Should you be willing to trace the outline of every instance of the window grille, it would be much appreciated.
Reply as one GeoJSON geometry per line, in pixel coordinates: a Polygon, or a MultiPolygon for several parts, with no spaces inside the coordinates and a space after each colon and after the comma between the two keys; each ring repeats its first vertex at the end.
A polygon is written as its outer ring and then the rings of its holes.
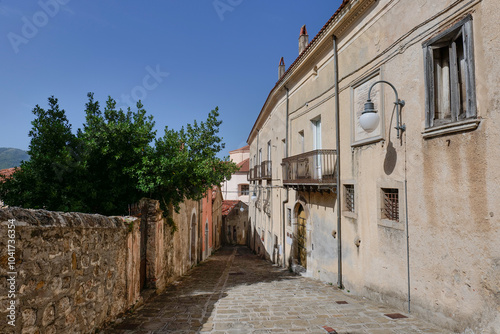
{"type": "Polygon", "coordinates": [[[351,212],[355,212],[354,185],[352,184],[346,184],[345,186],[344,184],[345,196],[345,208],[346,210],[351,212]]]}
{"type": "Polygon", "coordinates": [[[383,188],[382,191],[383,201],[382,214],[382,218],[399,222],[399,189],[393,189],[383,188]]]}

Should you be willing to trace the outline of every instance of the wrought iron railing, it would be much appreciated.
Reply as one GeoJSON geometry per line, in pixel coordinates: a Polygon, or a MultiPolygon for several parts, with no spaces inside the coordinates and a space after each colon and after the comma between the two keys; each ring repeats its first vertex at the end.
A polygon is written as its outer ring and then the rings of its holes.
{"type": "Polygon", "coordinates": [[[252,181],[256,180],[254,178],[254,169],[252,168],[250,168],[247,175],[247,179],[248,181],[252,181]]]}
{"type": "Polygon", "coordinates": [[[282,163],[283,173],[283,185],[314,185],[316,184],[331,185],[336,183],[336,150],[326,150],[321,149],[304,153],[283,159],[282,163]]]}
{"type": "Polygon", "coordinates": [[[261,178],[261,166],[257,165],[253,167],[254,175],[254,180],[260,180],[261,178]]]}
{"type": "Polygon", "coordinates": [[[261,178],[264,179],[268,179],[266,180],[272,179],[272,161],[269,160],[267,161],[262,162],[261,167],[261,178]]]}

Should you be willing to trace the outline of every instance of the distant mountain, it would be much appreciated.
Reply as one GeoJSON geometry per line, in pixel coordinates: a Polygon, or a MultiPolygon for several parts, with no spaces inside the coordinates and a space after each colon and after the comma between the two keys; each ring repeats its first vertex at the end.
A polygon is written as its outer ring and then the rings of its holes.
{"type": "Polygon", "coordinates": [[[14,148],[0,148],[0,169],[3,169],[20,166],[21,161],[28,161],[30,158],[26,151],[14,148]]]}

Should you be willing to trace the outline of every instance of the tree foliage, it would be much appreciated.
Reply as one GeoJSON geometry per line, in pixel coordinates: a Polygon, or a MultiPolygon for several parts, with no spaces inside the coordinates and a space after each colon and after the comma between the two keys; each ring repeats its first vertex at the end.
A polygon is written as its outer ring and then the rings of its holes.
{"type": "Polygon", "coordinates": [[[221,122],[217,108],[209,113],[207,120],[199,123],[195,121],[178,131],[166,127],[163,137],[156,138],[153,117],[147,114],[140,100],[135,111],[116,109],[116,102],[109,96],[103,111],[91,92],[85,110],[86,118],[83,127],[73,134],[64,110],[60,109],[57,98],[49,97],[49,108],[45,110],[37,105],[33,111],[36,118],[32,123],[33,127],[29,134],[31,141],[29,152],[31,160],[23,163],[12,177],[0,181],[0,196],[6,204],[31,208],[44,208],[55,211],[75,211],[97,213],[109,215],[126,213],[128,204],[134,203],[145,196],[159,200],[164,210],[172,206],[177,209],[184,199],[200,199],[206,190],[230,177],[238,168],[227,158],[221,159],[216,156],[225,147],[218,135],[221,122]]]}
{"type": "Polygon", "coordinates": [[[168,204],[173,204],[177,210],[179,205],[185,198],[197,200],[210,188],[223,182],[225,178],[229,179],[236,170],[235,164],[228,161],[219,159],[216,155],[224,146],[222,139],[218,135],[220,123],[218,108],[210,112],[206,121],[199,124],[195,121],[179,131],[172,130],[166,127],[164,136],[156,140],[154,147],[149,147],[141,163],[143,168],[134,168],[138,173],[139,189],[153,198],[159,199],[163,209],[166,209],[168,204]]]}

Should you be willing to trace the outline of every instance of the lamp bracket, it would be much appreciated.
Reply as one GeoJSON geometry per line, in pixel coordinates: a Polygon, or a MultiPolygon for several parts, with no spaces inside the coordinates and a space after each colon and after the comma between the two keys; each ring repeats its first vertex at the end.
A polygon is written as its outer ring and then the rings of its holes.
{"type": "Polygon", "coordinates": [[[402,132],[406,131],[406,126],[407,125],[403,124],[402,125],[394,127],[396,130],[401,130],[402,132]]]}

